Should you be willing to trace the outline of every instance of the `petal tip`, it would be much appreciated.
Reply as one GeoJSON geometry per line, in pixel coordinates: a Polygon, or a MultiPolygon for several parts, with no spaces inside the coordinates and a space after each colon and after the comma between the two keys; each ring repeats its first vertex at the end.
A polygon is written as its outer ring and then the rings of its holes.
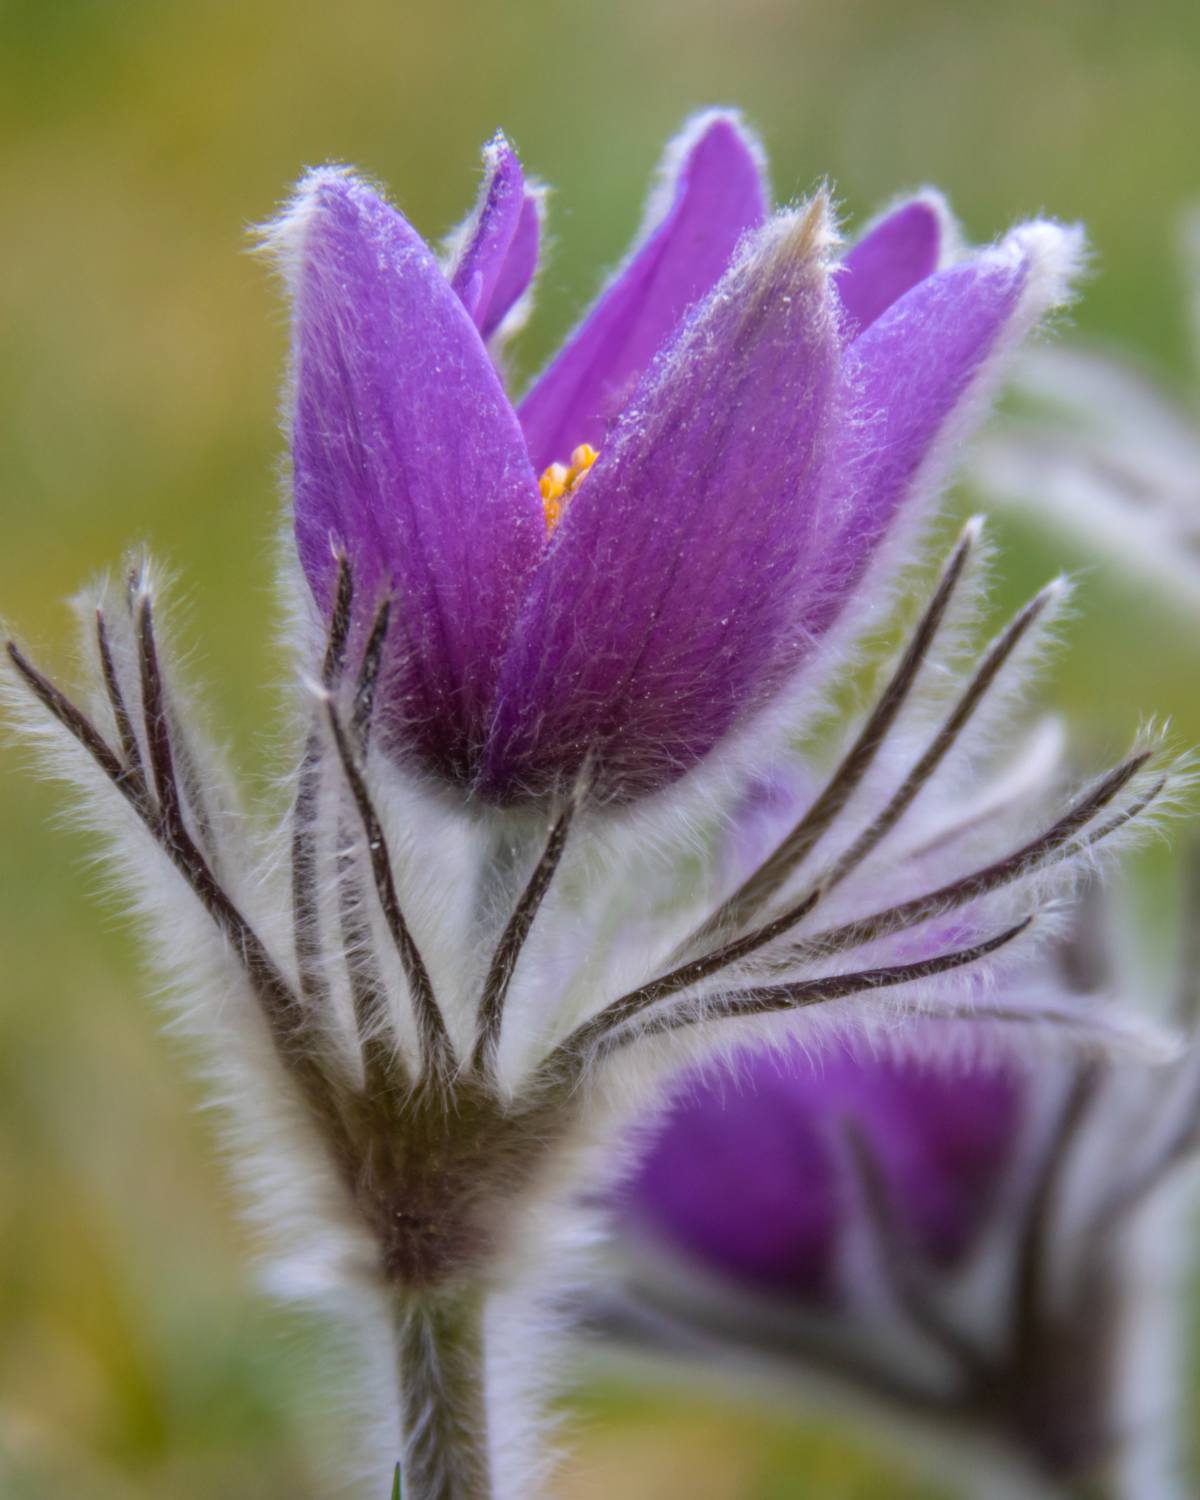
{"type": "Polygon", "coordinates": [[[1086,234],[1080,224],[1062,224],[1048,220],[1034,220],[1016,227],[1000,245],[999,253],[1017,265],[1023,278],[1022,301],[1034,317],[1048,310],[1068,303],[1074,295],[1074,283],[1086,268],[1088,256],[1086,234]]]}
{"type": "Polygon", "coordinates": [[[986,527],[986,516],[977,513],[969,518],[964,524],[960,533],[959,545],[968,548],[973,549],[978,546],[984,535],[986,527]]]}
{"type": "Polygon", "coordinates": [[[352,168],[337,164],[328,164],[305,172],[282,209],[274,218],[252,228],[252,251],[271,263],[288,288],[295,287],[304,246],[310,235],[313,222],[321,209],[334,196],[348,199],[370,190],[352,168]]]}
{"type": "Polygon", "coordinates": [[[476,203],[466,219],[443,240],[442,253],[444,272],[486,340],[505,339],[522,323],[529,310],[529,291],[536,269],[544,215],[544,189],[527,178],[513,143],[501,129],[482,147],[482,179],[476,203]]]}
{"type": "Polygon", "coordinates": [[[748,123],[743,112],[739,108],[728,106],[713,106],[697,112],[687,118],[672,144],[682,157],[688,155],[704,140],[718,141],[750,158],[758,171],[765,175],[767,163],[766,153],[758,134],[748,123]]]}
{"type": "Polygon", "coordinates": [[[1053,610],[1065,605],[1070,599],[1074,591],[1074,584],[1070,577],[1065,574],[1059,574],[1053,578],[1039,591],[1038,598],[1046,608],[1053,610]]]}
{"type": "Polygon", "coordinates": [[[826,274],[832,269],[833,254],[842,241],[833,214],[831,198],[827,189],[822,187],[811,198],[794,209],[783,210],[768,222],[757,241],[757,246],[767,263],[780,270],[786,265],[793,267],[800,279],[806,279],[805,273],[826,274]]]}
{"type": "Polygon", "coordinates": [[[965,248],[965,242],[960,225],[944,193],[932,185],[922,185],[910,200],[914,208],[922,210],[929,216],[937,245],[937,268],[952,263],[961,257],[965,248]]]}
{"type": "Polygon", "coordinates": [[[1081,223],[1057,223],[1051,219],[1035,219],[1014,229],[1008,239],[1019,252],[1025,265],[1026,297],[1037,302],[1042,308],[1054,308],[1070,301],[1074,294],[1074,284],[1088,267],[1088,239],[1081,223]]]}
{"type": "Polygon", "coordinates": [[[705,165],[715,165],[720,176],[733,181],[752,183],[764,209],[767,202],[768,169],[766,152],[757,134],[748,124],[740,111],[731,107],[713,107],[691,114],[664,150],[647,206],[642,233],[662,217],[699,157],[709,158],[705,165]],[[717,158],[713,163],[709,153],[717,158]]]}
{"type": "Polygon", "coordinates": [[[518,190],[523,184],[524,174],[518,153],[503,129],[498,129],[480,150],[485,174],[485,193],[489,181],[497,175],[502,178],[506,186],[510,184],[518,190]]]}

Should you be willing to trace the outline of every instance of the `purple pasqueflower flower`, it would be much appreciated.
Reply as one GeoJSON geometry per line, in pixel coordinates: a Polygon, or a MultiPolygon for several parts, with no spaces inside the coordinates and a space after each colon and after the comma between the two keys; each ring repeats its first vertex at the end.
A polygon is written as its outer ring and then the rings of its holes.
{"type": "Polygon", "coordinates": [[[538,210],[510,145],[488,147],[483,198],[447,271],[401,214],[349,171],[313,171],[266,239],[282,267],[293,305],[291,429],[295,530],[302,568],[321,611],[332,611],[340,557],[351,565],[364,635],[371,611],[389,606],[379,702],[380,727],[390,751],[498,804],[564,792],[584,773],[595,797],[624,800],[658,790],[698,763],[821,660],[820,644],[839,623],[855,618],[899,553],[885,543],[910,529],[996,362],[1058,297],[1078,249],[1075,233],[1043,222],[1018,229],[997,247],[954,259],[940,202],[929,194],[897,207],[840,259],[826,198],[770,215],[757,147],[734,115],[702,115],[670,151],[639,243],[559,354],[516,405],[506,392],[487,345],[535,271],[538,210]]]}
{"type": "MultiPolygon", "coordinates": [[[[1174,1496],[1180,1472],[1171,1427],[1181,1416],[1176,1352],[1160,1326],[1181,1291],[1164,1220],[1182,1206],[1170,1184],[1200,1157],[1200,1054],[1194,1041],[1182,1055],[1141,1051],[1148,1034],[1131,1033],[1110,1056],[1091,1047],[1073,1053],[928,1022],[897,1042],[845,1034],[823,1052],[749,1050],[684,1080],[617,1198],[626,1285],[604,1316],[623,1336],[695,1357],[706,1347],[756,1358],[771,1369],[881,1401],[961,1447],[963,1437],[982,1438],[1006,1460],[989,1459],[995,1494],[1174,1496]]],[[[1005,978],[1000,1003],[1045,1012],[1048,1003],[1086,1026],[1114,980],[1096,946],[1101,929],[1089,898],[1068,940],[1005,978]]]]}
{"type": "Polygon", "coordinates": [[[358,1294],[364,1325],[388,1343],[399,1370],[399,1412],[379,1412],[380,1475],[401,1451],[405,1500],[483,1500],[535,1493],[513,1432],[495,1430],[522,1363],[542,1364],[538,1312],[578,1234],[582,1188],[615,1168],[615,1117],[652,1098],[662,1071],[727,1037],[795,1029],[830,1006],[874,1015],[887,1004],[986,1013],[986,968],[1026,933],[1039,906],[1164,791],[1168,776],[1144,744],[1066,804],[1027,755],[999,782],[978,768],[1063,589],[1041,590],[965,669],[960,617],[979,588],[980,524],[966,525],[875,700],[828,764],[802,762],[786,735],[753,734],[753,755],[725,753],[758,714],[795,729],[793,681],[809,690],[892,576],[953,440],[1002,353],[1059,292],[1074,235],[1042,224],[951,265],[937,205],[923,198],[888,215],[838,264],[823,202],[765,220],[756,152],[732,116],[702,118],[673,155],[663,195],[636,250],[541,382],[514,408],[491,357],[520,317],[535,259],[540,203],[504,142],[489,147],[484,193],[445,268],[395,210],[347,172],[312,173],[271,237],[295,297],[294,511],[303,607],[296,612],[299,700],[282,825],[247,817],[162,648],[156,576],[144,560],[93,590],[83,611],[87,695],[75,702],[10,641],[8,694],[18,716],[104,828],[223,1078],[259,1216],[278,1224],[283,1289],[358,1294]]]}
{"type": "Polygon", "coordinates": [[[957,1264],[974,1241],[1012,1154],[1020,1101],[1019,1084],[1003,1061],[984,1056],[955,1071],[936,1057],[942,1048],[935,1034],[915,1056],[868,1050],[860,1041],[841,1039],[815,1058],[799,1048],[749,1053],[686,1084],[639,1169],[627,1214],[635,1232],[668,1244],[699,1268],[729,1277],[760,1293],[802,1305],[839,1307],[854,1290],[840,1280],[848,1271],[841,1257],[845,1217],[852,1212],[838,1130],[850,1120],[886,1174],[905,1233],[929,1266],[945,1271],[957,1264]]]}

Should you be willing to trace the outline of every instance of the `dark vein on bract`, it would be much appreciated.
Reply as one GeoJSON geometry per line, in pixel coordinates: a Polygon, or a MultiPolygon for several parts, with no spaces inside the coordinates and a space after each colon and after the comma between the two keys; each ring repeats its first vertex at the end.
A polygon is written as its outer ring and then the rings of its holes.
{"type": "MultiPolygon", "coordinates": [[[[1110,803],[1147,762],[1152,752],[1147,750],[1133,755],[1110,772],[1047,830],[1003,858],[933,891],[807,938],[784,956],[789,963],[834,952],[847,951],[915,926],[933,915],[955,909],[1014,882],[1073,852],[1069,844],[1094,816],[1110,803]]],[[[1087,846],[1094,844],[1137,815],[1157,793],[1153,792],[1088,836],[1087,846]]]]}
{"type": "Polygon", "coordinates": [[[152,605],[148,596],[142,596],[138,601],[136,617],[137,644],[141,679],[143,726],[146,735],[151,777],[165,827],[172,836],[177,836],[183,829],[182,807],[175,775],[169,724],[154,632],[152,605]]]}
{"type": "Polygon", "coordinates": [[[137,801],[134,789],[126,784],[123,764],[85,714],[26,659],[14,642],[10,641],[6,644],[7,653],[14,666],[37,698],[59,723],[63,725],[89,754],[104,773],[132,803],[137,801]]]}
{"type": "Polygon", "coordinates": [[[332,688],[339,679],[343,669],[351,622],[354,593],[353,572],[345,554],[339,554],[333,607],[330,618],[325,652],[322,665],[322,684],[327,690],[332,688]]]}
{"type": "Polygon", "coordinates": [[[1036,1358],[1036,1345],[1045,1317],[1051,1271],[1050,1250],[1055,1231],[1056,1215],[1063,1192],[1063,1181],[1072,1155],[1098,1099],[1102,1073],[1096,1064],[1084,1062],[1074,1070],[1068,1091],[1054,1124],[1054,1132],[1039,1162],[1019,1240],[1011,1290],[1010,1324],[1017,1358],[1036,1358]]]}
{"type": "Polygon", "coordinates": [[[97,644],[103,680],[112,712],[128,775],[143,777],[141,750],[115,667],[105,619],[102,608],[96,607],[96,624],[97,644]]]}
{"type": "Polygon", "coordinates": [[[577,1029],[560,1047],[563,1052],[572,1052],[588,1048],[653,1004],[709,977],[771,942],[796,925],[814,909],[822,893],[818,888],[770,922],[708,954],[686,963],[619,998],[577,1029]]]}
{"type": "Polygon", "coordinates": [[[826,892],[845,879],[878,845],[896,825],[953,747],[1005,665],[1053,596],[1053,586],[1041,592],[1024,607],[990,647],[949,715],[884,809],[820,881],[826,892]]]}
{"type": "Polygon", "coordinates": [[[818,797],[776,849],[695,932],[685,946],[692,949],[721,930],[740,927],[791,876],[835,820],[868,771],[903,706],[940,627],[961,577],[977,534],[974,524],[966,529],[947,560],[937,586],[892,675],[855,740],[818,797]]]}
{"type": "Polygon", "coordinates": [[[453,1066],[453,1049],[426,966],[405,919],[396,891],[390,855],[383,830],[365,782],[357,766],[335,705],[330,701],[327,705],[328,719],[343,771],[362,823],[373,878],[383,914],[409,983],[421,1041],[426,1074],[430,1078],[440,1076],[453,1066]]]}
{"type": "MultiPolygon", "coordinates": [[[[1149,758],[1149,750],[1132,757],[1109,774],[1046,832],[1005,858],[922,896],[813,936],[779,957],[789,966],[804,959],[845,952],[916,925],[935,914],[951,910],[1023,878],[1058,857],[1065,857],[1070,840],[1122,790],[1149,758]]],[[[565,1055],[588,1049],[658,1001],[706,979],[773,942],[814,910],[828,887],[821,884],[769,923],[698,959],[685,964],[613,1002],[570,1034],[557,1051],[565,1055]]],[[[1165,778],[1157,787],[1089,837],[1090,845],[1140,813],[1165,783],[1165,778]]]]}
{"type": "Polygon", "coordinates": [[[362,892],[355,877],[356,862],[352,853],[344,848],[338,852],[339,910],[343,950],[363,1068],[365,1092],[369,1100],[378,1097],[392,1087],[408,1088],[411,1083],[403,1060],[378,1032],[378,1014],[386,999],[386,992],[370,944],[370,930],[361,908],[362,892]]]}
{"type": "Polygon", "coordinates": [[[1031,925],[1033,918],[1029,917],[976,945],[904,965],[886,966],[839,975],[824,976],[789,983],[742,990],[706,1005],[675,1008],[652,1018],[647,1024],[613,1040],[613,1046],[619,1047],[633,1036],[660,1034],[704,1022],[747,1018],[824,1003],[869,990],[890,987],[931,978],[978,961],[1013,941],[1031,925]]]}
{"type": "MultiPolygon", "coordinates": [[[[291,872],[294,945],[301,993],[314,1006],[324,1005],[329,999],[329,986],[321,964],[314,824],[318,808],[322,765],[322,737],[315,721],[309,730],[299,772],[293,815],[291,872]]],[[[334,602],[322,665],[321,683],[326,693],[333,690],[343,669],[353,605],[353,577],[347,558],[339,556],[334,602]]]]}
{"type": "MultiPolygon", "coordinates": [[[[177,795],[165,805],[155,805],[143,789],[126,777],[123,765],[88,718],[66,696],[26,660],[14,643],[9,642],[6,649],[15,667],[47,710],[78,741],[135,811],[231,944],[255,985],[274,1036],[290,1062],[289,1046],[294,1043],[297,1016],[296,997],[257,935],[215,877],[175,811],[172,822],[167,807],[179,808],[177,795]]],[[[155,702],[153,655],[143,668],[151,680],[151,702],[155,702]]],[[[170,764],[169,751],[164,756],[160,733],[158,775],[170,764]]]]}
{"type": "Polygon", "coordinates": [[[351,723],[353,742],[360,754],[365,752],[370,730],[383,653],[391,614],[391,600],[384,600],[377,611],[365,649],[355,694],[351,723]]]}
{"type": "Polygon", "coordinates": [[[541,855],[515,907],[495,950],[483,988],[479,1007],[476,1044],[472,1058],[473,1069],[481,1072],[492,1065],[495,1050],[498,1046],[505,1002],[517,963],[538,912],[562,859],[577,804],[573,797],[558,817],[552,827],[541,855]]]}

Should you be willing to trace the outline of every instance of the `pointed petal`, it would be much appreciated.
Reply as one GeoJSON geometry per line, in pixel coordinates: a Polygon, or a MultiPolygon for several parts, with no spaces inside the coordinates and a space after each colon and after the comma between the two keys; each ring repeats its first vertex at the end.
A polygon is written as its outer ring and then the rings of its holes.
{"type": "Polygon", "coordinates": [[[761,225],[767,204],[756,146],[734,115],[722,112],[701,116],[667,154],[663,172],[665,200],[644,238],[570,340],[520,404],[520,412],[534,465],[539,472],[584,442],[601,447],[607,429],[652,358],[673,332],[686,309],[707,293],[726,270],[742,234],[761,225]]]}
{"type": "Polygon", "coordinates": [[[524,322],[530,300],[529,293],[538,266],[544,205],[544,191],[527,185],[523,194],[520,216],[506,255],[497,275],[487,312],[480,325],[481,335],[486,341],[513,331],[524,322]]]}
{"type": "Polygon", "coordinates": [[[827,262],[832,236],[822,201],[803,212],[781,215],[765,229],[683,327],[676,342],[655,364],[617,424],[607,448],[570,500],[554,545],[537,579],[508,653],[484,773],[485,789],[498,798],[547,789],[577,773],[585,758],[598,793],[617,798],[639,795],[665,784],[697,761],[797,663],[810,643],[793,629],[808,578],[806,537],[813,494],[819,484],[838,366],[838,318],[827,262]]]}
{"type": "Polygon", "coordinates": [[[478,207],[466,228],[462,246],[450,274],[451,284],[486,341],[493,335],[518,300],[526,293],[536,268],[540,233],[539,194],[527,187],[518,157],[503,135],[499,135],[484,148],[485,180],[478,207]]]}
{"type": "Polygon", "coordinates": [[[309,176],[267,242],[281,264],[293,297],[293,469],[295,530],[301,563],[320,606],[330,608],[337,550],[344,550],[353,567],[359,611],[370,611],[386,591],[396,595],[381,711],[430,761],[463,776],[491,695],[502,643],[545,542],[541,506],[518,424],[478,333],[427,247],[403,217],[350,174],[326,168],[309,176]]]}
{"type": "Polygon", "coordinates": [[[835,284],[850,327],[859,333],[911,288],[934,272],[943,259],[945,211],[938,201],[928,195],[905,204],[890,213],[865,234],[844,257],[835,284]]]}
{"type": "Polygon", "coordinates": [[[1049,223],[1033,223],[1014,232],[1000,246],[928,276],[895,302],[849,346],[844,370],[845,400],[859,410],[857,419],[842,426],[841,448],[828,465],[835,482],[822,507],[828,584],[821,605],[807,617],[808,629],[825,630],[861,579],[883,539],[903,512],[906,525],[915,524],[943,476],[955,445],[965,437],[1010,352],[1048,309],[1065,298],[1069,276],[1081,256],[1081,238],[1077,231],[1049,223]]]}

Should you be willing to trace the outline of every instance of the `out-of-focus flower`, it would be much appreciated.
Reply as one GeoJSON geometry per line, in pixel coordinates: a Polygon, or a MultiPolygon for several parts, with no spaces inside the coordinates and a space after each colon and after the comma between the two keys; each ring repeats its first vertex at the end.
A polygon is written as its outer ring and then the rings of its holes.
{"type": "MultiPolygon", "coordinates": [[[[1200,1051],[1169,1061],[1133,1055],[1098,1056],[981,1041],[977,1028],[955,1037],[931,1021],[890,1045],[852,1036],[815,1058],[799,1050],[749,1052],[684,1084],[620,1199],[627,1286],[608,1313],[627,1338],[672,1352],[725,1349],[727,1366],[747,1361],[776,1375],[820,1382],[913,1421],[974,1465],[973,1494],[1164,1497],[1180,1493],[1172,1427],[1181,1418],[1176,1350],[1163,1323],[1179,1296],[1169,1219],[1178,1213],[1177,1169],[1200,1156],[1200,1051]]],[[[1030,991],[1058,991],[1062,1008],[1095,1009],[1102,976],[1093,934],[1079,930],[1059,951],[1007,976],[1003,992],[1028,1005],[1030,991]]]]}
{"type": "Polygon", "coordinates": [[[617,1166],[612,1119],[651,1098],[660,1073],[726,1038],[774,1031],[832,1005],[878,1011],[886,995],[952,1013],[988,1010],[986,960],[1024,934],[1039,904],[1158,797],[1169,779],[1147,743],[1065,804],[1019,757],[1015,776],[995,783],[980,768],[1063,591],[1051,584],[968,665],[963,625],[979,589],[979,525],[965,528],[878,695],[829,767],[798,766],[788,736],[806,728],[851,634],[879,621],[935,484],[1004,353],[1062,292],[1077,236],[1043,223],[951,264],[937,202],[921,199],[889,213],[838,263],[825,202],[766,217],[757,149],[732,115],[703,116],[671,152],[641,240],[566,348],[515,407],[492,358],[520,314],[535,263],[541,204],[504,141],[488,148],[482,196],[445,267],[399,214],[349,172],[311,173],[269,238],[294,299],[294,369],[289,393],[298,563],[289,574],[302,693],[282,826],[256,826],[200,733],[160,641],[154,572],[141,563],[83,600],[88,699],[77,705],[10,642],[12,701],[114,845],[226,1086],[255,1206],[279,1230],[291,1289],[358,1293],[399,1366],[400,1424],[380,1420],[377,1437],[402,1453],[405,1500],[534,1493],[517,1411],[524,1367],[543,1365],[537,1309],[554,1290],[556,1259],[577,1244],[580,1185],[617,1166]],[[733,872],[719,854],[720,832],[768,767],[782,792],[740,823],[757,852],[733,872]]]}
{"type": "MultiPolygon", "coordinates": [[[[1200,609],[1200,409],[1128,357],[1098,344],[1075,343],[1026,350],[1015,363],[1005,409],[982,436],[973,456],[969,480],[989,503],[1017,508],[1086,547],[1117,561],[1123,571],[1140,574],[1168,587],[1167,599],[1193,613],[1200,609]]],[[[1193,314],[1200,302],[1200,214],[1189,222],[1185,238],[1193,314]]]]}

